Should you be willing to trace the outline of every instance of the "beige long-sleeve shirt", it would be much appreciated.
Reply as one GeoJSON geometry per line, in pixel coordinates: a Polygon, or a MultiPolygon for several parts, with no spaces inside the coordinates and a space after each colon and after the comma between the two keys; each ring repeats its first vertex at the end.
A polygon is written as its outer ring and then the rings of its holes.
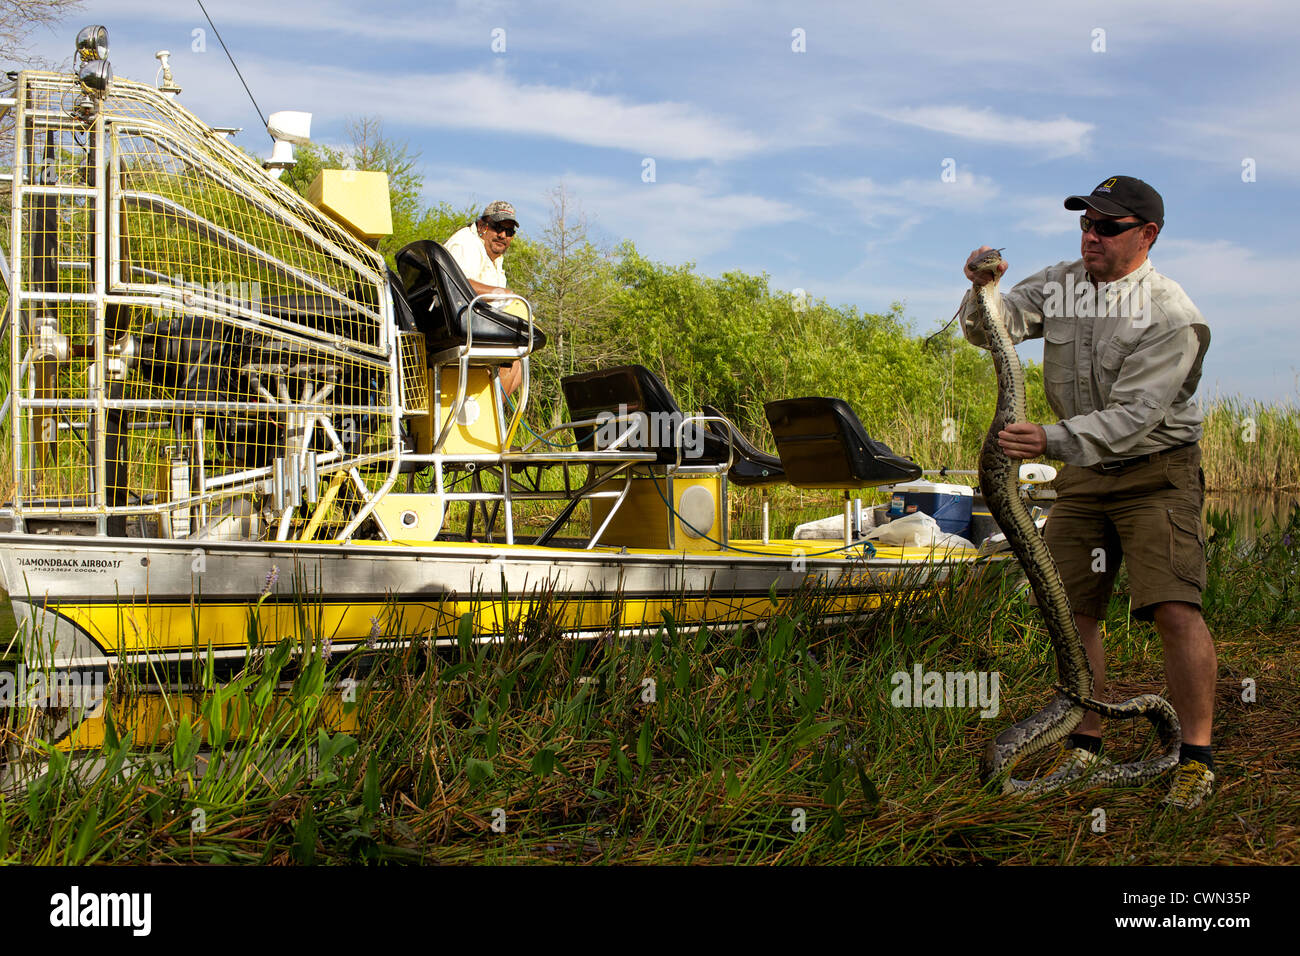
{"type": "MultiPolygon", "coordinates": [[[[1180,285],[1155,271],[1149,260],[1121,280],[1093,285],[1081,260],[1053,265],[1020,282],[1000,298],[1006,325],[1014,342],[1044,337],[1044,384],[1049,404],[1062,421],[1045,426],[1048,456],[1076,465],[1091,465],[1140,456],[1201,439],[1203,415],[1192,401],[1211,334],[1207,323],[1180,285]]],[[[976,328],[978,308],[974,294],[968,290],[961,307],[962,329],[969,342],[985,348],[987,342],[982,328],[976,328]]]]}

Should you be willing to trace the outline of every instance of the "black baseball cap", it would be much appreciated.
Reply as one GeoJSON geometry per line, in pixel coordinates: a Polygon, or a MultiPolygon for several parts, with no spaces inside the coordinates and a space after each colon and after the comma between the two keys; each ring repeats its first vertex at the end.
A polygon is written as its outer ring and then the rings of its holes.
{"type": "Polygon", "coordinates": [[[1154,188],[1142,180],[1126,176],[1113,176],[1103,181],[1087,196],[1076,195],[1068,197],[1064,202],[1065,209],[1072,210],[1093,209],[1105,215],[1118,217],[1132,215],[1146,222],[1152,222],[1163,228],[1164,209],[1162,197],[1154,188]]]}

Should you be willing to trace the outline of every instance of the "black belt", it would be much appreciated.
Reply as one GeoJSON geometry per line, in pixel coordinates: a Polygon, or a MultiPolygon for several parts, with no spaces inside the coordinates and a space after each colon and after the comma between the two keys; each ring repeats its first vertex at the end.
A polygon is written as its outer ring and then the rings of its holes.
{"type": "Polygon", "coordinates": [[[1107,473],[1117,471],[1134,465],[1147,463],[1161,456],[1178,451],[1196,446],[1199,442],[1191,442],[1167,448],[1145,455],[1120,460],[1112,462],[1099,463],[1088,467],[1093,470],[1107,473]]]}

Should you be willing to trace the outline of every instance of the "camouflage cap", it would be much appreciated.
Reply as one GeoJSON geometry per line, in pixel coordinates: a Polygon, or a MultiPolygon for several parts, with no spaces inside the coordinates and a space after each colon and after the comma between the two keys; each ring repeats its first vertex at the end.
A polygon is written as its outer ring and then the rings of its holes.
{"type": "Polygon", "coordinates": [[[513,205],[507,202],[499,200],[491,203],[484,209],[480,218],[493,223],[507,221],[518,223],[513,205]]]}

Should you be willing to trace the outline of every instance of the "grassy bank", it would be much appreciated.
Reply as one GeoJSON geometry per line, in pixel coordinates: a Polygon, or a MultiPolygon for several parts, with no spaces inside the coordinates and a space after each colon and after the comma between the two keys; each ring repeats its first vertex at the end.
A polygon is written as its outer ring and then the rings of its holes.
{"type": "MultiPolygon", "coordinates": [[[[988,737],[1045,702],[1053,676],[1052,654],[1036,613],[1002,576],[980,575],[839,627],[822,624],[815,601],[782,610],[761,633],[711,633],[666,623],[649,639],[568,643],[536,624],[503,645],[475,645],[469,632],[456,653],[435,655],[417,641],[404,642],[358,679],[354,731],[344,734],[323,728],[321,695],[327,684],[353,673],[354,661],[334,663],[328,676],[318,654],[285,648],[200,695],[203,718],[184,723],[175,743],[151,750],[124,735],[85,757],[48,756],[50,772],[36,785],[0,796],[0,860],[8,862],[235,862],[256,863],[435,862],[1044,863],[1299,863],[1300,755],[1294,718],[1300,703],[1299,521],[1242,547],[1226,522],[1214,518],[1206,612],[1221,654],[1216,723],[1219,785],[1204,811],[1178,816],[1159,809],[1160,788],[1015,799],[982,793],[974,769],[988,737]],[[976,708],[891,707],[892,674],[922,670],[999,672],[1000,713],[984,720],[976,708]],[[291,680],[287,705],[272,702],[270,689],[291,680]],[[230,739],[231,724],[257,728],[250,741],[230,739]],[[1106,811],[1106,832],[1093,832],[1096,807],[1106,811]],[[1254,702],[1242,700],[1246,680],[1254,681],[1254,702]]],[[[1130,621],[1119,597],[1106,622],[1115,696],[1162,690],[1159,642],[1149,626],[1130,621]]],[[[1113,753],[1133,753],[1145,746],[1141,729],[1111,723],[1106,730],[1113,753]]],[[[21,735],[23,711],[1,717],[10,745],[21,735]]]]}
{"type": "Polygon", "coordinates": [[[1232,398],[1213,402],[1207,409],[1202,445],[1207,484],[1213,490],[1279,490],[1300,488],[1300,409],[1292,405],[1266,406],[1261,403],[1232,398]]]}

